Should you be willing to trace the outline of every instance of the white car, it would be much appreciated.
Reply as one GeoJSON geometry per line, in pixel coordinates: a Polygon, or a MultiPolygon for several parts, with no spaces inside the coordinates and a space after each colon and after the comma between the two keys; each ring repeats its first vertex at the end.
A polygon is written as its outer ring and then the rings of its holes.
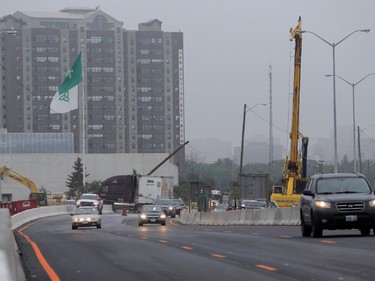
{"type": "Polygon", "coordinates": [[[244,209],[259,209],[266,208],[267,204],[265,201],[251,200],[242,200],[241,204],[241,208],[244,209]]]}
{"type": "Polygon", "coordinates": [[[102,214],[103,205],[103,201],[99,196],[99,195],[91,193],[85,193],[80,196],[79,200],[77,200],[76,205],[76,207],[90,207],[90,206],[94,207],[98,210],[99,214],[102,214]]]}
{"type": "Polygon", "coordinates": [[[83,227],[96,226],[98,229],[101,228],[101,222],[102,224],[101,216],[96,208],[90,207],[79,207],[81,208],[76,208],[76,210],[71,214],[72,218],[72,229],[76,229],[79,227],[83,227]]]}

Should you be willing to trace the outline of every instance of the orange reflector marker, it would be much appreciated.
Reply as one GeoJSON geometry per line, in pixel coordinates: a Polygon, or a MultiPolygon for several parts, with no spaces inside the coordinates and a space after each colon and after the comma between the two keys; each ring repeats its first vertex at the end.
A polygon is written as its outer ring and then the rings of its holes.
{"type": "Polygon", "coordinates": [[[334,244],[337,242],[330,240],[320,240],[320,242],[328,244],[334,244]]]}
{"type": "Polygon", "coordinates": [[[275,268],[260,264],[256,265],[256,267],[270,271],[277,271],[277,269],[275,268]]]}
{"type": "Polygon", "coordinates": [[[182,249],[188,250],[192,250],[192,248],[187,246],[181,246],[182,249]]]}
{"type": "Polygon", "coordinates": [[[169,241],[163,240],[159,240],[159,242],[163,243],[167,243],[169,241]]]}
{"type": "Polygon", "coordinates": [[[211,254],[211,256],[218,258],[225,258],[227,257],[219,254],[211,254]]]}

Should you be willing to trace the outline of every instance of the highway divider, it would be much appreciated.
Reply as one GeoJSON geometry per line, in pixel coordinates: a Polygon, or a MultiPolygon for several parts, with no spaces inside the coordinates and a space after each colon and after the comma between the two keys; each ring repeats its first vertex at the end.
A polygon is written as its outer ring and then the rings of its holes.
{"type": "Polygon", "coordinates": [[[10,214],[8,208],[0,209],[0,221],[2,222],[0,225],[0,280],[15,281],[22,281],[26,280],[24,272],[21,263],[18,252],[18,248],[15,241],[14,236],[11,225],[11,219],[10,214]]]}
{"type": "Polygon", "coordinates": [[[192,225],[300,225],[299,208],[291,207],[285,207],[281,208],[248,209],[246,209],[221,212],[200,212],[184,210],[181,214],[178,220],[181,224],[192,225]]]}

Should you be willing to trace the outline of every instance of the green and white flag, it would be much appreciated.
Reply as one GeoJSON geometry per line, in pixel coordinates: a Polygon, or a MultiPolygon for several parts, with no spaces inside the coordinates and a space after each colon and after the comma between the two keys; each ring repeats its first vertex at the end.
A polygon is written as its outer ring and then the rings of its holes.
{"type": "Polygon", "coordinates": [[[78,108],[78,85],[82,80],[82,72],[81,55],[81,51],[74,62],[72,67],[67,74],[64,79],[58,90],[54,96],[51,102],[50,107],[50,114],[57,113],[65,113],[78,108]]]}

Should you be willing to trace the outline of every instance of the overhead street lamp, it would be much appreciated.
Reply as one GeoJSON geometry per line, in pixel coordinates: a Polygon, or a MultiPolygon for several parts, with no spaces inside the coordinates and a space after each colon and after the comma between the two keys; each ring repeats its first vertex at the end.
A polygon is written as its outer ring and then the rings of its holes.
{"type": "MultiPolygon", "coordinates": [[[[337,77],[352,87],[352,91],[353,115],[353,150],[354,168],[354,172],[357,172],[356,145],[355,120],[355,86],[357,85],[368,77],[372,75],[375,75],[375,73],[370,73],[355,83],[351,83],[346,80],[340,76],[339,75],[335,75],[335,77],[337,77]]],[[[333,77],[333,75],[326,75],[326,77],[333,77]]]]}
{"type": "Polygon", "coordinates": [[[331,43],[315,33],[311,31],[301,30],[295,32],[302,33],[308,33],[312,34],[327,44],[332,47],[333,51],[333,110],[334,132],[334,170],[336,174],[338,171],[337,141],[337,131],[336,110],[336,82],[335,77],[336,79],[335,66],[335,50],[336,46],[343,42],[346,39],[355,33],[359,32],[363,32],[367,33],[370,32],[370,29],[363,29],[359,30],[356,30],[352,32],[342,39],[336,43],[331,43]]]}
{"type": "Polygon", "coordinates": [[[247,111],[251,111],[254,108],[260,105],[265,106],[267,105],[264,103],[259,103],[255,105],[249,108],[248,108],[246,104],[244,104],[243,116],[242,135],[241,142],[241,146],[240,165],[240,169],[238,177],[238,180],[239,194],[241,198],[241,185],[240,187],[241,180],[240,180],[241,178],[243,166],[243,159],[244,145],[244,141],[245,127],[246,113],[247,111]]]}

